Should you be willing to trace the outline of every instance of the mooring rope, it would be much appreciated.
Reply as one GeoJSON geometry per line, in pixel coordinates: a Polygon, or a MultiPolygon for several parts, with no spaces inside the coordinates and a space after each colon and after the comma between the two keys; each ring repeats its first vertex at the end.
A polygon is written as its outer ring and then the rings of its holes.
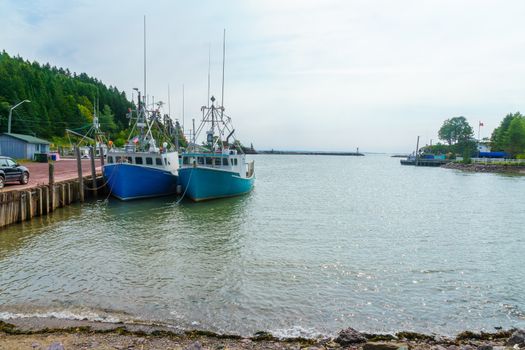
{"type": "MultiPolygon", "coordinates": [[[[85,184],[84,185],[85,190],[96,191],[106,186],[115,173],[114,171],[111,175],[101,186],[93,188],[89,187],[85,184]]],[[[114,164],[117,166],[121,164],[119,163],[114,164]]],[[[102,169],[102,174],[103,172],[103,167],[102,169]]]]}
{"type": "MultiPolygon", "coordinates": [[[[112,192],[112,188],[110,186],[109,189],[108,194],[103,202],[107,203],[109,198],[110,197],[112,192]]],[[[113,172],[110,177],[110,178],[108,178],[108,183],[109,181],[109,179],[115,174],[118,170],[120,164],[121,166],[121,163],[117,163],[115,166],[116,169],[113,172]]]]}
{"type": "Polygon", "coordinates": [[[176,201],[177,206],[184,198],[189,187],[189,183],[190,184],[193,172],[193,171],[195,167],[192,167],[191,171],[190,169],[190,174],[189,176],[187,185],[180,199],[176,201]]]}

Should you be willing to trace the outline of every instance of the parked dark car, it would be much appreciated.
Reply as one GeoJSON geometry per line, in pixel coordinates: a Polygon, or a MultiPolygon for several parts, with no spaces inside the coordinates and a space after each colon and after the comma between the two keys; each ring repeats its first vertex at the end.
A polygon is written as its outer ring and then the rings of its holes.
{"type": "Polygon", "coordinates": [[[8,157],[0,156],[0,189],[3,188],[5,183],[14,182],[18,182],[21,184],[27,184],[29,180],[29,170],[25,167],[19,164],[14,160],[8,157]]]}

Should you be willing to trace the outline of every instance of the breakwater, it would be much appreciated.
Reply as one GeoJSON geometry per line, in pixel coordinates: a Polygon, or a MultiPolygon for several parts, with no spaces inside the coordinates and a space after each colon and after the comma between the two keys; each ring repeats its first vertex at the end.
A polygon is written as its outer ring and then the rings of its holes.
{"type": "Polygon", "coordinates": [[[355,152],[332,152],[310,151],[290,151],[270,150],[266,150],[264,151],[258,151],[258,154],[262,154],[283,155],[316,155],[339,156],[364,156],[364,154],[363,153],[355,152]]]}

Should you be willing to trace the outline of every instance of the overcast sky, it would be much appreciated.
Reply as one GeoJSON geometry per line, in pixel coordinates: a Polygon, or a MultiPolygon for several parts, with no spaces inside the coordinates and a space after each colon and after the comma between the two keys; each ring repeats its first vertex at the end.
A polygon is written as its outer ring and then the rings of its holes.
{"type": "Polygon", "coordinates": [[[437,131],[446,118],[464,115],[477,132],[478,121],[483,121],[482,136],[489,136],[507,112],[525,111],[525,2],[521,0],[434,0],[361,0],[335,0],[139,1],[0,0],[0,47],[10,54],[86,73],[131,94],[132,87],[143,87],[142,64],[143,16],[147,15],[148,94],[166,102],[169,83],[171,91],[171,113],[173,118],[182,118],[182,84],[185,85],[185,120],[187,129],[207,98],[208,51],[211,46],[212,94],[220,97],[222,48],[222,31],[226,27],[226,56],[225,105],[242,141],[261,149],[354,150],[357,146],[363,151],[407,152],[415,148],[416,136],[421,135],[423,143],[437,140],[437,131]]]}

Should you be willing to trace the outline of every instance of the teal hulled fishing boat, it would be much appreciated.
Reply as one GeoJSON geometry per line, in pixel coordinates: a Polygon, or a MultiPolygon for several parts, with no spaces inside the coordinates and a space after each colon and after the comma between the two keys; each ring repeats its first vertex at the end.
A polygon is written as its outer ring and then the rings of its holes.
{"type": "Polygon", "coordinates": [[[179,180],[188,197],[195,201],[199,201],[234,196],[244,194],[252,190],[254,182],[254,174],[253,161],[246,164],[245,154],[226,154],[226,155],[206,153],[188,153],[183,155],[183,163],[182,167],[179,171],[179,180]]]}
{"type": "Polygon", "coordinates": [[[183,194],[195,201],[199,201],[234,196],[248,193],[253,189],[255,176],[253,161],[248,162],[239,142],[235,141],[230,145],[229,140],[235,131],[231,125],[231,119],[224,115],[224,107],[215,107],[213,95],[211,107],[202,106],[203,116],[202,123],[194,134],[192,143],[189,151],[182,154],[182,162],[179,172],[179,182],[182,186],[183,194]],[[204,130],[207,126],[211,126],[206,133],[205,146],[196,146],[197,135],[204,130]]]}

